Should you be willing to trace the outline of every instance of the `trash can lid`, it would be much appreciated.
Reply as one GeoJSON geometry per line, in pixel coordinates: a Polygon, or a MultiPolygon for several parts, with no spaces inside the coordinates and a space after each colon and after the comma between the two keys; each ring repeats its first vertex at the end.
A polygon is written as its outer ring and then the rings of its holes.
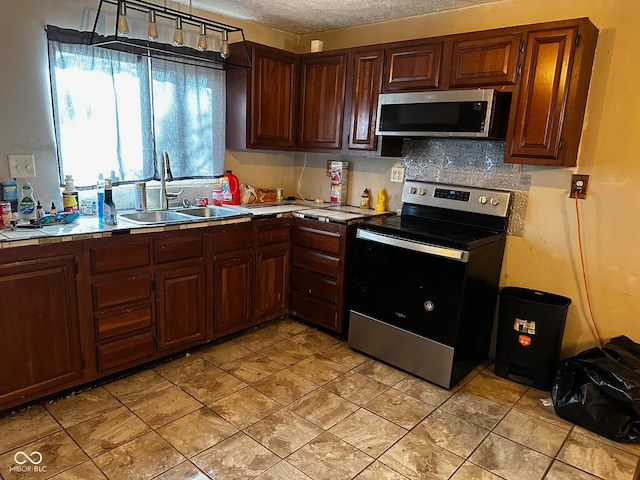
{"type": "Polygon", "coordinates": [[[570,298],[552,293],[519,287],[508,286],[506,287],[502,287],[499,292],[501,296],[508,297],[524,301],[560,306],[568,306],[572,301],[570,298]]]}

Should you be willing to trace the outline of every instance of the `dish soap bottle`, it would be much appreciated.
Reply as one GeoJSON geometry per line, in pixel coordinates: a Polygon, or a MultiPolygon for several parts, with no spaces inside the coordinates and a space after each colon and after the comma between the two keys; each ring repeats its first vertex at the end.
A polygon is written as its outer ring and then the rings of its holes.
{"type": "Polygon", "coordinates": [[[371,208],[370,207],[370,196],[369,191],[366,187],[361,195],[360,202],[360,208],[367,209],[371,208]]]}
{"type": "Polygon", "coordinates": [[[113,200],[112,191],[112,181],[109,177],[105,181],[104,201],[103,210],[103,223],[106,225],[117,225],[117,212],[115,204],[113,200]]]}
{"type": "Polygon", "coordinates": [[[104,211],[105,189],[105,181],[102,173],[99,173],[97,183],[97,215],[99,224],[103,224],[104,220],[104,211]]]}
{"type": "Polygon", "coordinates": [[[384,188],[381,188],[378,192],[376,198],[376,200],[375,211],[380,212],[384,212],[386,209],[386,201],[387,197],[386,192],[384,188]]]}
{"type": "Polygon", "coordinates": [[[66,212],[74,212],[79,211],[78,193],[75,189],[74,182],[72,175],[65,175],[65,185],[64,189],[62,193],[63,211],[66,212]]]}
{"type": "Polygon", "coordinates": [[[33,198],[33,190],[29,182],[27,182],[22,186],[21,195],[21,199],[19,205],[19,214],[21,219],[28,222],[32,219],[35,219],[36,213],[36,204],[33,198]]]}

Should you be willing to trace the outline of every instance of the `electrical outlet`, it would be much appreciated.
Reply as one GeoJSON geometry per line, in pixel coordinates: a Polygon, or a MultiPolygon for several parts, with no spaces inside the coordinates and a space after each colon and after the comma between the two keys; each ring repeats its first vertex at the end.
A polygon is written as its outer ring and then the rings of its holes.
{"type": "Polygon", "coordinates": [[[36,177],[34,155],[12,155],[8,155],[9,169],[10,178],[32,178],[36,177]]]}
{"type": "Polygon", "coordinates": [[[573,174],[571,178],[570,192],[569,196],[572,198],[585,199],[587,195],[587,191],[589,180],[589,175],[573,174]]]}
{"type": "Polygon", "coordinates": [[[392,167],[391,172],[391,179],[390,177],[391,182],[402,183],[404,180],[405,168],[403,167],[392,167]]]}

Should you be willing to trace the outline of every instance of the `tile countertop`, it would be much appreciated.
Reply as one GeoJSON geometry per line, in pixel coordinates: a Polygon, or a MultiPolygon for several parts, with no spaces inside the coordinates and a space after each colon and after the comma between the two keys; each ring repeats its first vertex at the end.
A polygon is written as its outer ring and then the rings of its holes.
{"type": "Polygon", "coordinates": [[[207,227],[213,225],[220,225],[250,221],[254,217],[293,215],[302,218],[310,218],[325,222],[333,222],[350,224],[372,216],[384,214],[391,214],[391,212],[377,212],[371,209],[365,210],[354,206],[323,204],[296,201],[291,203],[275,204],[255,204],[232,207],[238,209],[238,216],[229,217],[215,220],[201,219],[197,218],[188,222],[163,224],[142,225],[121,221],[115,226],[99,225],[95,216],[80,216],[74,223],[50,225],[35,229],[22,229],[12,230],[7,228],[0,230],[0,248],[4,248],[54,243],[92,238],[108,237],[117,235],[146,233],[207,227]]]}

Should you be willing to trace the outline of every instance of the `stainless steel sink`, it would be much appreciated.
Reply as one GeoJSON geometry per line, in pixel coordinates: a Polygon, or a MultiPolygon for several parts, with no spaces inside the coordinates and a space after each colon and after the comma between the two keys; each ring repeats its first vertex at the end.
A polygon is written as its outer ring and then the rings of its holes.
{"type": "Polygon", "coordinates": [[[153,210],[155,211],[123,213],[118,215],[118,217],[126,221],[138,224],[159,224],[194,221],[193,217],[176,211],[160,210],[153,210]]]}
{"type": "Polygon", "coordinates": [[[206,206],[202,207],[193,207],[176,210],[177,213],[204,218],[214,218],[227,217],[237,215],[242,215],[246,213],[240,209],[217,206],[206,206]]]}

